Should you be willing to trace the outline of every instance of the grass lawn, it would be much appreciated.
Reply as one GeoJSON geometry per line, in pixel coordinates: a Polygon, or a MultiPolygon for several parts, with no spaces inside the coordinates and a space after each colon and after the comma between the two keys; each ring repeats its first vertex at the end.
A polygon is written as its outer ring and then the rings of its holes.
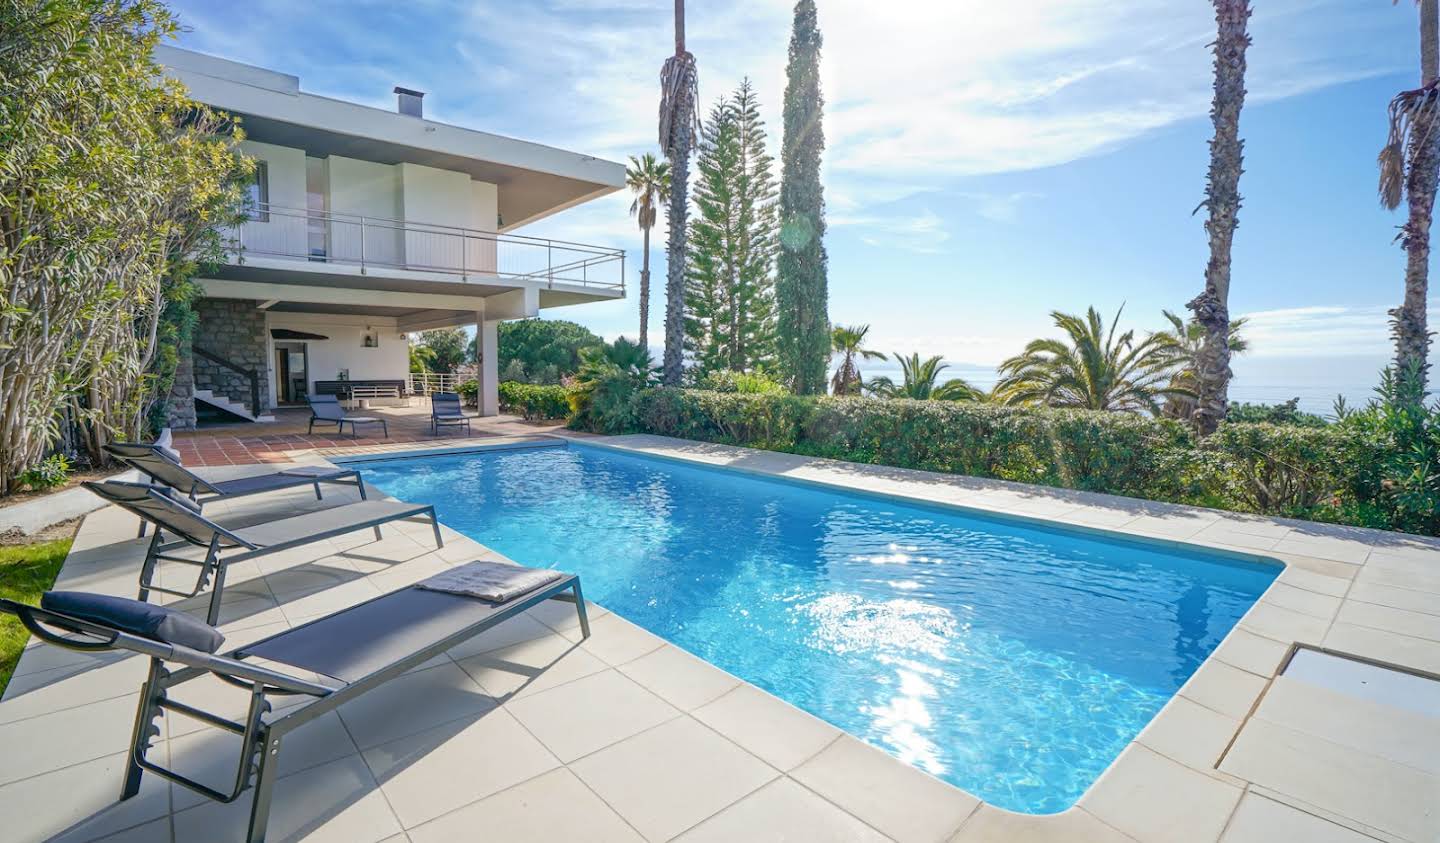
{"type": "MultiPolygon", "coordinates": [[[[19,546],[0,546],[0,597],[32,604],[38,602],[40,595],[52,586],[72,543],[72,539],[67,538],[19,546]]],[[[14,615],[0,614],[0,693],[6,687],[29,636],[28,632],[14,615]]]]}

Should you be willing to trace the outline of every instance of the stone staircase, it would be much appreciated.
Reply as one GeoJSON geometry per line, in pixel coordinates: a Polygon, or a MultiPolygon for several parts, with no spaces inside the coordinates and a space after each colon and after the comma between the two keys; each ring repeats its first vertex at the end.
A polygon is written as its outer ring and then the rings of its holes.
{"type": "Polygon", "coordinates": [[[224,396],[216,396],[211,389],[196,389],[193,395],[194,399],[198,401],[247,421],[261,423],[267,423],[276,421],[274,416],[268,413],[263,413],[257,417],[250,412],[244,404],[237,403],[224,396]]]}

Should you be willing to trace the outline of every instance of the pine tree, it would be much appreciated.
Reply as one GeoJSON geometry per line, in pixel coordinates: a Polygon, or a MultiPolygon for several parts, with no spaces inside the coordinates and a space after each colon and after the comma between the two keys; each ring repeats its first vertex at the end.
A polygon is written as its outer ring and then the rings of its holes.
{"type": "Polygon", "coordinates": [[[715,103],[703,128],[697,160],[696,213],[688,242],[685,299],[685,350],[691,356],[696,378],[717,370],[749,371],[773,364],[774,333],[773,274],[777,239],[773,161],[764,150],[765,134],[753,90],[746,79],[732,97],[715,103]]]}
{"type": "Polygon", "coordinates": [[[825,231],[823,191],[820,180],[820,165],[824,142],[822,122],[823,99],[819,83],[819,55],[822,44],[814,0],[799,0],[795,8],[783,108],[782,174],[779,205],[781,225],[776,290],[779,368],[783,377],[797,394],[817,394],[825,391],[831,339],[828,321],[827,260],[823,239],[825,231]]]}

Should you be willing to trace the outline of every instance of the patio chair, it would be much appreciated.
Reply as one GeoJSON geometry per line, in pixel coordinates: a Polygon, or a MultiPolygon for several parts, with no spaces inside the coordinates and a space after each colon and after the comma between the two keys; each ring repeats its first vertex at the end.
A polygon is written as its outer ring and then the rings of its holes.
{"type": "Polygon", "coordinates": [[[464,426],[467,436],[471,436],[470,418],[463,410],[460,396],[456,393],[446,393],[441,392],[432,394],[432,414],[431,421],[432,433],[438,435],[440,426],[464,426]]]}
{"type": "Polygon", "coordinates": [[[310,395],[307,399],[311,412],[307,434],[313,433],[314,427],[317,423],[326,424],[337,424],[337,434],[342,435],[344,426],[350,424],[352,437],[358,436],[357,424],[382,424],[383,435],[388,439],[388,425],[385,419],[365,416],[349,416],[334,395],[310,395]]]}
{"type": "Polygon", "coordinates": [[[317,499],[322,499],[321,482],[356,486],[363,501],[367,497],[359,470],[330,467],[296,467],[224,481],[208,481],[192,472],[166,453],[166,449],[156,444],[113,443],[104,446],[104,450],[124,464],[136,469],[156,483],[175,489],[201,505],[212,500],[240,497],[313,485],[317,499]]]}
{"type": "Polygon", "coordinates": [[[116,481],[88,481],[81,484],[99,496],[150,522],[156,528],[140,570],[138,600],[147,600],[152,591],[189,599],[201,594],[214,578],[206,621],[214,626],[219,618],[227,565],[366,529],[373,529],[377,540],[382,539],[381,525],[395,521],[428,521],[432,526],[437,547],[444,545],[433,506],[391,501],[362,501],[233,530],[220,525],[202,515],[195,503],[153,485],[116,481]],[[162,560],[200,567],[194,588],[187,591],[158,586],[154,581],[157,564],[162,560]],[[201,560],[173,554],[188,545],[207,549],[201,560]],[[164,541],[162,537],[167,530],[179,540],[164,541]]]}
{"type": "Polygon", "coordinates": [[[501,604],[487,603],[479,599],[409,586],[225,653],[217,653],[224,637],[182,612],[122,598],[71,592],[49,592],[42,597],[40,608],[0,598],[0,611],[16,615],[34,636],[51,644],[77,651],[125,651],[149,658],[148,674],[140,694],[120,800],[136,797],[146,771],[221,803],[235,802],[246,789],[254,787],[246,841],[260,843],[264,840],[282,748],[290,732],[371,691],[436,656],[550,599],[574,601],[583,637],[590,634],[579,578],[564,574],[559,579],[501,604]],[[240,737],[233,777],[213,788],[146,757],[161,729],[155,718],[175,713],[240,737]],[[170,690],[211,673],[250,697],[244,720],[234,720],[171,698],[170,690]],[[276,698],[307,696],[311,702],[274,710],[276,698]],[[251,659],[264,659],[270,667],[251,663],[251,659]]]}

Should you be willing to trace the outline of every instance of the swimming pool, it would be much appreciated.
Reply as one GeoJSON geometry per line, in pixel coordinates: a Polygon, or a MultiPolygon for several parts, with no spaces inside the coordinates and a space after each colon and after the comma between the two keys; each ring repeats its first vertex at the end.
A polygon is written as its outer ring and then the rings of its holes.
{"type": "Polygon", "coordinates": [[[1003,808],[1030,813],[1059,812],[1072,804],[1188,678],[1281,570],[1278,566],[970,515],[957,511],[574,444],[563,446],[431,455],[363,463],[366,480],[404,500],[434,504],[444,523],[524,565],[555,567],[581,575],[587,597],[677,645],[902,759],[1003,808]]]}

